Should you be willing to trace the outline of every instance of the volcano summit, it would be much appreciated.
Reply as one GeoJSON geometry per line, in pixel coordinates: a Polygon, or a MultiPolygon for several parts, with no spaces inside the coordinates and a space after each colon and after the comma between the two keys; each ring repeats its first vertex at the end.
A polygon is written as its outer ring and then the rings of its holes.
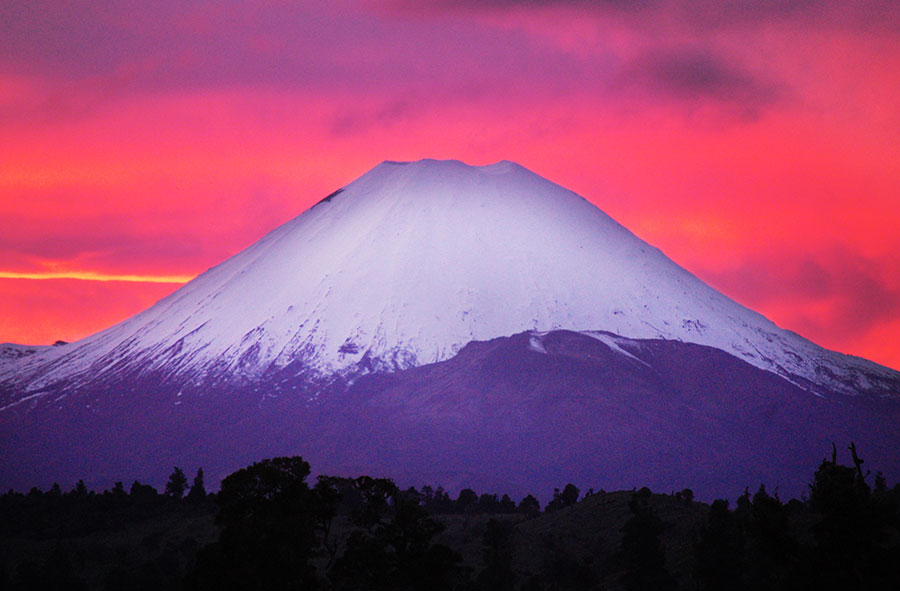
{"type": "Polygon", "coordinates": [[[160,478],[174,465],[201,465],[219,475],[266,454],[301,454],[326,472],[366,471],[447,485],[539,492],[577,479],[583,486],[707,486],[709,494],[733,494],[760,481],[795,489],[835,441],[855,439],[877,468],[900,475],[897,426],[900,415],[900,373],[870,362],[823,349],[718,293],[577,195],[513,163],[474,167],[453,160],[382,164],[140,314],[76,343],[44,348],[6,347],[0,358],[0,441],[8,458],[0,472],[0,485],[26,486],[81,477],[106,487],[115,478],[160,478]]]}

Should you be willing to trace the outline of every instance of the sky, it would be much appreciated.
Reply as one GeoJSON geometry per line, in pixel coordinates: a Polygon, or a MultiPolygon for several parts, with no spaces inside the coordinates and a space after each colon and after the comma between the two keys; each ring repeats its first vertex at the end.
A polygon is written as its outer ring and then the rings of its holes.
{"type": "Polygon", "coordinates": [[[713,287],[821,345],[900,369],[900,4],[894,0],[574,0],[202,1],[104,1],[34,0],[0,5],[0,341],[36,344],[78,340],[139,312],[201,272],[234,254],[385,159],[456,158],[474,165],[510,159],[580,194],[713,287]]]}

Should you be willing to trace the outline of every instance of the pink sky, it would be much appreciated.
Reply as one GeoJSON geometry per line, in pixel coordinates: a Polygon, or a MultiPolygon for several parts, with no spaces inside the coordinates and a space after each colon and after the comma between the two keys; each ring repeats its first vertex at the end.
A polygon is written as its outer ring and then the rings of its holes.
{"type": "Polygon", "coordinates": [[[738,301],[824,346],[900,367],[900,3],[878,0],[852,2],[787,0],[584,2],[523,1],[247,2],[129,2],[34,1],[4,8],[0,86],[0,342],[44,343],[81,338],[139,311],[385,159],[456,158],[476,165],[510,159],[579,193],[701,278],[738,301]]]}

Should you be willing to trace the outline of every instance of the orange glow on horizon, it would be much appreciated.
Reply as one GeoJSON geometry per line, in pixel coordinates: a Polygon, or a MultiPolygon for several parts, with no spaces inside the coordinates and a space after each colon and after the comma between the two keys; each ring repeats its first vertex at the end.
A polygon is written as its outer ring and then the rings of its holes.
{"type": "Polygon", "coordinates": [[[187,275],[167,276],[159,276],[124,274],[107,274],[89,271],[71,271],[31,273],[0,271],[0,279],[52,280],[57,279],[71,279],[83,281],[114,282],[152,283],[175,284],[183,284],[195,278],[187,275]]]}

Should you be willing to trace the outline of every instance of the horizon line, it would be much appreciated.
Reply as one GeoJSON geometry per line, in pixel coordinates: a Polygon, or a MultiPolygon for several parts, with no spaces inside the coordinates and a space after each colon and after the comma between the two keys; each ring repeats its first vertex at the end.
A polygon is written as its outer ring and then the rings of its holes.
{"type": "Polygon", "coordinates": [[[184,284],[195,278],[197,275],[151,275],[129,274],[109,274],[90,271],[73,271],[33,273],[23,272],[0,271],[0,279],[50,280],[55,279],[68,279],[84,281],[114,282],[154,283],[177,284],[184,284]]]}

